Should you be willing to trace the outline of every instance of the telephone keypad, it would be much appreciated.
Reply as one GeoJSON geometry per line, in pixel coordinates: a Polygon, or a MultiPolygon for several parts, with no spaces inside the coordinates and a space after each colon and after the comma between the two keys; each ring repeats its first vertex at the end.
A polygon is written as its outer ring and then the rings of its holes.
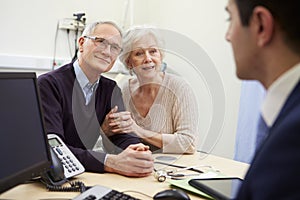
{"type": "MultiPolygon", "coordinates": [[[[74,172],[78,170],[79,170],[79,168],[73,160],[68,156],[62,156],[64,157],[60,158],[63,165],[69,173],[74,172]]],[[[62,151],[58,148],[55,149],[59,150],[56,152],[60,152],[62,151]]]]}
{"type": "Polygon", "coordinates": [[[58,154],[62,156],[61,157],[59,156],[62,163],[65,169],[68,173],[75,173],[75,172],[80,170],[80,169],[76,164],[71,157],[67,155],[68,156],[63,156],[64,154],[62,150],[58,147],[55,148],[55,149],[58,154]]]}

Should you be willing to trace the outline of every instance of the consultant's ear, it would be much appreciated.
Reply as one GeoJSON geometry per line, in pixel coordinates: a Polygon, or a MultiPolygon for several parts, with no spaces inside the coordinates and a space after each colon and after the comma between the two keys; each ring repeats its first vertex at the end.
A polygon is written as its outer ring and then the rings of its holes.
{"type": "Polygon", "coordinates": [[[254,8],[251,19],[250,23],[251,23],[252,30],[256,35],[257,40],[257,45],[262,47],[270,43],[272,40],[274,36],[274,32],[275,28],[274,18],[270,12],[269,10],[264,7],[260,6],[258,6],[254,8]]]}

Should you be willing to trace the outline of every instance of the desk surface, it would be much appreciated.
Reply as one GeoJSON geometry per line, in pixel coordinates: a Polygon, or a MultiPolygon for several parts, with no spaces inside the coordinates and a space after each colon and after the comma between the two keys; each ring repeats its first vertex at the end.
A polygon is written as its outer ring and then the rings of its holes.
{"type": "MultiPolygon", "coordinates": [[[[166,189],[170,189],[170,185],[167,181],[163,182],[159,182],[152,176],[141,178],[130,178],[115,174],[108,174],[110,173],[100,174],[86,172],[71,180],[78,181],[82,181],[86,186],[100,185],[115,189],[122,192],[128,190],[141,192],[150,196],[154,196],[156,193],[166,189]]],[[[154,158],[161,156],[167,156],[176,157],[176,160],[170,161],[154,159],[156,161],[167,162],[173,164],[188,166],[198,166],[197,168],[206,171],[209,167],[204,166],[209,166],[213,169],[218,171],[224,175],[229,176],[234,176],[243,178],[247,170],[249,165],[247,164],[220,157],[205,154],[197,152],[193,155],[180,155],[154,154],[154,158]]],[[[45,186],[37,182],[33,183],[23,184],[13,188],[0,195],[0,199],[11,199],[34,200],[40,199],[41,200],[64,200],[71,199],[79,194],[78,192],[48,192],[45,188],[45,186]]],[[[128,194],[145,200],[150,199],[140,194],[128,192],[128,194]]],[[[191,193],[188,193],[191,199],[200,199],[202,198],[191,193]]],[[[156,168],[161,168],[164,166],[156,164],[156,168]]]]}

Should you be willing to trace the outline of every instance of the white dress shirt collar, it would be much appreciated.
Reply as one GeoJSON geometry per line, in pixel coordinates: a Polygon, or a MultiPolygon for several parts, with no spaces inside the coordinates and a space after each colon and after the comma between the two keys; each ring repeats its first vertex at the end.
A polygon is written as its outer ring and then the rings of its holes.
{"type": "Polygon", "coordinates": [[[76,77],[76,78],[79,83],[80,87],[81,85],[82,90],[89,82],[88,78],[86,76],[79,65],[78,60],[73,63],[73,64],[76,77]]]}
{"type": "Polygon", "coordinates": [[[269,127],[271,127],[277,118],[288,97],[298,82],[300,77],[300,63],[299,63],[279,77],[269,88],[266,94],[265,100],[263,102],[261,111],[264,119],[266,123],[269,127]]]}

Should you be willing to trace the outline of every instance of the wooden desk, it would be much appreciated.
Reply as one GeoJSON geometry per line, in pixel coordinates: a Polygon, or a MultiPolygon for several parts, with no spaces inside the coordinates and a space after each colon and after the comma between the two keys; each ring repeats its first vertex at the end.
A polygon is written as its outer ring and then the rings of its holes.
{"type": "MultiPolygon", "coordinates": [[[[86,186],[101,185],[121,191],[125,191],[132,190],[141,192],[153,197],[156,193],[166,189],[170,189],[170,186],[168,182],[159,182],[152,176],[141,178],[130,178],[115,174],[108,174],[110,173],[102,174],[90,173],[86,172],[76,177],[74,180],[78,180],[84,182],[86,186]]],[[[187,166],[193,166],[208,165],[219,171],[223,174],[229,176],[235,176],[243,178],[248,168],[248,164],[243,163],[224,158],[197,152],[195,155],[178,155],[154,154],[154,158],[161,156],[169,156],[176,157],[176,161],[168,161],[156,160],[158,161],[187,166]]],[[[40,183],[32,183],[28,184],[22,184],[0,195],[0,199],[4,199],[41,200],[64,200],[71,199],[79,194],[78,192],[48,192],[45,188],[45,186],[40,183]]],[[[126,193],[138,198],[147,200],[148,198],[137,193],[126,193]]],[[[200,197],[192,194],[193,193],[188,193],[191,199],[201,199],[200,197]]],[[[162,167],[162,164],[156,167],[162,167]]],[[[203,167],[199,167],[201,170],[203,167]]]]}

